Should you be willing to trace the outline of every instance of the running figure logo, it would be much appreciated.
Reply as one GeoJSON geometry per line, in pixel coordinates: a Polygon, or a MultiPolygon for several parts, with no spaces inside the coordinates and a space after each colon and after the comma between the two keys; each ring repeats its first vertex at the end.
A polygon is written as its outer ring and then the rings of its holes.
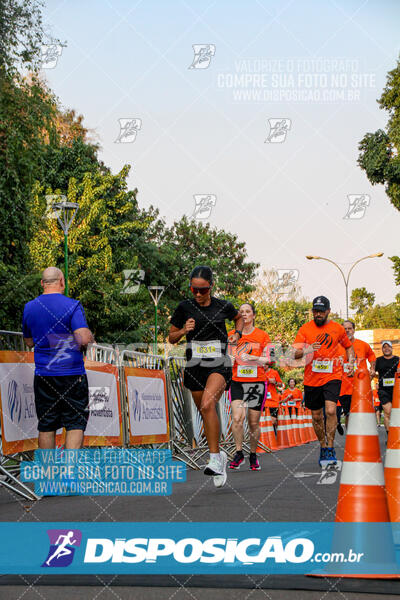
{"type": "Polygon", "coordinates": [[[192,63],[189,67],[189,69],[206,69],[209,67],[212,57],[215,55],[216,47],[214,44],[193,44],[194,57],[192,63]]]}
{"type": "Polygon", "coordinates": [[[291,119],[285,118],[272,118],[267,120],[270,128],[269,134],[264,143],[281,143],[285,141],[288,132],[291,128],[291,119]]]}
{"type": "Polygon", "coordinates": [[[347,196],[349,203],[348,210],[343,219],[360,219],[364,217],[367,208],[370,204],[370,196],[366,194],[351,194],[347,196]]]}
{"type": "Polygon", "coordinates": [[[211,214],[212,209],[216,204],[216,195],[210,194],[198,194],[193,196],[195,203],[195,208],[193,213],[192,218],[199,219],[207,219],[211,214]]]}
{"type": "Polygon", "coordinates": [[[80,546],[82,538],[82,534],[80,530],[65,530],[56,529],[47,531],[50,542],[50,546],[47,558],[41,566],[44,567],[67,567],[72,563],[76,547],[80,546]]]}
{"type": "Polygon", "coordinates": [[[136,140],[137,132],[141,129],[142,125],[142,120],[138,118],[121,118],[117,120],[119,121],[120,131],[117,138],[114,143],[132,143],[136,140]]]}
{"type": "Polygon", "coordinates": [[[277,277],[277,281],[273,290],[275,294],[276,293],[283,294],[287,293],[291,293],[294,291],[299,278],[299,271],[296,269],[277,269],[275,272],[277,277]]]}
{"type": "Polygon", "coordinates": [[[245,398],[245,399],[249,404],[253,401],[258,400],[258,395],[260,394],[262,387],[257,384],[251,384],[246,388],[248,389],[244,388],[245,398]]]}

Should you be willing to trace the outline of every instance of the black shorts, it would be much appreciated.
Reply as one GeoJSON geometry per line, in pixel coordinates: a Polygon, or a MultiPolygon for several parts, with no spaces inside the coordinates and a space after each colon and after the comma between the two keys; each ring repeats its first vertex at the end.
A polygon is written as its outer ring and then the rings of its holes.
{"type": "Polygon", "coordinates": [[[260,411],[262,410],[265,399],[265,381],[245,382],[232,381],[230,389],[230,400],[241,400],[247,403],[249,409],[260,411]]]}
{"type": "Polygon", "coordinates": [[[39,432],[51,432],[63,427],[67,430],[85,430],[89,415],[89,392],[87,376],[86,375],[54,376],[45,376],[35,375],[34,380],[34,390],[36,411],[38,419],[38,428],[39,432]]]}
{"type": "Polygon", "coordinates": [[[393,389],[392,387],[390,392],[387,392],[389,391],[379,389],[378,391],[378,395],[381,405],[382,406],[388,403],[392,403],[393,393],[393,389]]]}
{"type": "Polygon", "coordinates": [[[382,404],[378,404],[380,405],[375,405],[374,408],[375,412],[382,412],[383,410],[382,404]]]}
{"type": "Polygon", "coordinates": [[[232,367],[217,366],[215,367],[208,367],[193,366],[191,367],[185,367],[184,372],[184,386],[191,391],[201,391],[205,389],[208,377],[213,373],[218,373],[224,377],[226,384],[225,389],[229,388],[232,378],[232,367]]]}
{"type": "Polygon", "coordinates": [[[278,418],[278,407],[269,407],[270,415],[275,418],[278,418]]]}
{"type": "Polygon", "coordinates": [[[350,395],[344,395],[339,398],[342,407],[343,413],[346,417],[350,412],[350,409],[352,396],[350,395]]]}
{"type": "Polygon", "coordinates": [[[341,382],[340,380],[332,380],[321,386],[304,386],[304,402],[307,409],[314,410],[318,410],[324,408],[325,404],[325,401],[330,401],[337,403],[340,394],[341,382]]]}

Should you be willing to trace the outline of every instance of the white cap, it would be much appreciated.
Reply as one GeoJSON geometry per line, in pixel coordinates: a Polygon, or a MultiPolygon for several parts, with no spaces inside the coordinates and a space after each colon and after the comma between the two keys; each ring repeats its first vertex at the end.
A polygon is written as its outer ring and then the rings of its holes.
{"type": "Polygon", "coordinates": [[[381,343],[382,347],[386,344],[388,344],[392,349],[392,342],[388,340],[383,340],[381,343]]]}

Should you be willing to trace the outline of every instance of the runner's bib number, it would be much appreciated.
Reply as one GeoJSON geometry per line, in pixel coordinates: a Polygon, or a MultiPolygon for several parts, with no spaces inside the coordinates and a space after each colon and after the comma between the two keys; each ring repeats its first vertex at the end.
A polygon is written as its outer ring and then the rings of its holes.
{"type": "Polygon", "coordinates": [[[313,360],[312,365],[312,371],[314,372],[321,373],[332,373],[333,371],[333,361],[331,360],[313,360]]]}
{"type": "Polygon", "coordinates": [[[343,369],[344,373],[352,373],[353,371],[352,366],[351,368],[351,363],[344,363],[343,365],[343,369]]]}
{"type": "Polygon", "coordinates": [[[196,341],[192,342],[192,356],[195,358],[216,358],[221,357],[221,342],[218,340],[212,341],[200,342],[196,341]]]}
{"type": "Polygon", "coordinates": [[[272,393],[268,392],[267,393],[266,399],[271,399],[271,394],[272,393]]]}
{"type": "Polygon", "coordinates": [[[252,366],[238,365],[237,370],[237,375],[238,377],[247,378],[256,378],[257,376],[257,366],[252,366]]]}
{"type": "Polygon", "coordinates": [[[383,386],[386,387],[390,387],[394,386],[395,380],[394,378],[384,378],[383,381],[383,386]]]}
{"type": "Polygon", "coordinates": [[[290,400],[287,402],[288,406],[295,406],[296,404],[296,402],[292,400],[290,400]]]}

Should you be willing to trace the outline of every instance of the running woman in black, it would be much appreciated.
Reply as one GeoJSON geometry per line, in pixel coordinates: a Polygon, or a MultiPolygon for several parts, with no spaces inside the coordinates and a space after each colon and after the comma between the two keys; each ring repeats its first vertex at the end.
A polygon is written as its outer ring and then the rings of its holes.
{"type": "Polygon", "coordinates": [[[229,338],[229,343],[236,344],[242,334],[243,318],[231,303],[211,295],[213,284],[212,270],[206,266],[196,266],[192,272],[190,278],[190,288],[194,298],[184,300],[179,304],[170,320],[171,325],[168,340],[173,344],[179,342],[186,335],[186,366],[184,372],[184,386],[191,391],[195,403],[203,419],[205,433],[210,453],[210,460],[204,471],[205,475],[213,475],[215,487],[222,487],[226,481],[227,454],[219,449],[220,426],[216,409],[216,405],[225,389],[229,388],[232,377],[232,366],[230,357],[227,353],[228,338],[225,321],[235,321],[235,331],[229,338]]]}

